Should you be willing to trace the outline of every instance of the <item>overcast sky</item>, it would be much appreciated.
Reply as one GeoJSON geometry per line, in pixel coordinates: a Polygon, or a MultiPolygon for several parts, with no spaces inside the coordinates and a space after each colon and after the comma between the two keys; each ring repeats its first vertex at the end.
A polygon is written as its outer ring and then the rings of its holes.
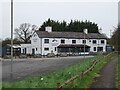
{"type": "MultiPolygon", "coordinates": [[[[89,2],[85,0],[84,2],[72,1],[71,3],[71,0],[67,0],[66,2],[55,2],[54,0],[50,2],[47,2],[47,0],[44,1],[46,2],[41,2],[42,0],[39,1],[39,2],[36,0],[30,0],[33,2],[31,2],[27,0],[23,0],[27,2],[15,2],[14,5],[14,28],[21,26],[19,25],[25,22],[36,25],[39,27],[41,24],[49,18],[54,19],[52,20],[57,20],[61,21],[64,20],[68,22],[72,19],[73,20],[89,20],[98,24],[99,28],[102,28],[102,32],[106,34],[109,38],[110,34],[110,28],[113,32],[114,28],[115,27],[116,27],[118,23],[118,2],[114,0],[108,1],[104,2],[100,0],[97,0],[100,2],[96,2],[92,0],[91,1],[89,0],[89,2]]],[[[0,38],[3,38],[10,37],[10,2],[7,1],[5,2],[0,3],[1,8],[2,6],[2,11],[0,10],[1,15],[0,18],[1,22],[0,20],[0,29],[2,33],[0,33],[0,38]]]]}

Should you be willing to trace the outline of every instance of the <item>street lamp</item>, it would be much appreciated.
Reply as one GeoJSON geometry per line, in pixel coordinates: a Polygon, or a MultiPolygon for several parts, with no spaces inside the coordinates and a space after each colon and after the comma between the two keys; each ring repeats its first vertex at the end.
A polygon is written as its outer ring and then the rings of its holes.
{"type": "Polygon", "coordinates": [[[89,33],[88,32],[88,30],[86,29],[84,29],[84,60],[85,58],[85,42],[86,44],[85,38],[85,34],[89,33]]]}
{"type": "Polygon", "coordinates": [[[13,0],[11,0],[11,70],[10,77],[12,81],[13,73],[13,69],[12,71],[13,65],[12,67],[13,59],[13,0]]]}
{"type": "Polygon", "coordinates": [[[85,58],[85,30],[84,32],[84,60],[85,58]]]}
{"type": "Polygon", "coordinates": [[[100,27],[98,35],[98,45],[97,50],[98,54],[100,50],[99,44],[100,45],[99,41],[100,42],[99,34],[103,33],[102,32],[102,29],[100,27]]]}

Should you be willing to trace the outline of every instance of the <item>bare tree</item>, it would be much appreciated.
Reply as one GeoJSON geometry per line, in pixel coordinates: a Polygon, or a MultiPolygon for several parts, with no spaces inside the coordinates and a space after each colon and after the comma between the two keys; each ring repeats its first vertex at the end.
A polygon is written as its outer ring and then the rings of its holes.
{"type": "Polygon", "coordinates": [[[20,27],[15,29],[15,34],[17,37],[18,38],[25,43],[29,43],[30,41],[31,36],[32,37],[34,33],[37,29],[37,26],[36,25],[32,25],[28,23],[24,23],[20,25],[20,27]]]}
{"type": "Polygon", "coordinates": [[[116,48],[114,49],[119,52],[120,55],[120,26],[119,24],[117,28],[115,28],[115,32],[114,30],[111,40],[112,45],[116,48]]]}

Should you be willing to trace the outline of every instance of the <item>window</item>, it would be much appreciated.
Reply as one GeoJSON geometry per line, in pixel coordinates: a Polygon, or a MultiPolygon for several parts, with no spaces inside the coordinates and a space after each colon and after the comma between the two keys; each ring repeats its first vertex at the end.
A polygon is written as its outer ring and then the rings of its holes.
{"type": "Polygon", "coordinates": [[[72,45],[74,43],[75,45],[76,41],[77,40],[72,40],[72,45]]]}
{"type": "Polygon", "coordinates": [[[44,48],[45,51],[49,51],[49,48],[44,48]]]}
{"type": "Polygon", "coordinates": [[[98,47],[98,49],[97,47],[98,51],[103,51],[103,47],[98,47]]]}
{"type": "Polygon", "coordinates": [[[61,43],[65,43],[65,40],[61,40],[61,43]]]}
{"type": "Polygon", "coordinates": [[[93,44],[96,44],[97,43],[96,40],[93,40],[93,44]]]}
{"type": "Polygon", "coordinates": [[[27,48],[24,48],[23,50],[23,54],[26,54],[27,52],[27,48]]]}
{"type": "Polygon", "coordinates": [[[36,50],[37,52],[37,47],[36,50]]]}
{"type": "Polygon", "coordinates": [[[26,55],[27,50],[25,47],[25,53],[26,55]]]}
{"type": "Polygon", "coordinates": [[[57,48],[55,46],[55,52],[57,48]]]}
{"type": "Polygon", "coordinates": [[[104,44],[104,40],[101,40],[101,44],[104,44]]]}
{"type": "Polygon", "coordinates": [[[49,43],[49,39],[44,39],[44,43],[49,43]]]}
{"type": "Polygon", "coordinates": [[[94,51],[96,51],[96,47],[94,47],[94,51]]]}
{"type": "Polygon", "coordinates": [[[86,42],[86,40],[81,41],[85,44],[86,42]]]}
{"type": "Polygon", "coordinates": [[[23,51],[24,54],[24,49],[22,49],[23,51]]]}

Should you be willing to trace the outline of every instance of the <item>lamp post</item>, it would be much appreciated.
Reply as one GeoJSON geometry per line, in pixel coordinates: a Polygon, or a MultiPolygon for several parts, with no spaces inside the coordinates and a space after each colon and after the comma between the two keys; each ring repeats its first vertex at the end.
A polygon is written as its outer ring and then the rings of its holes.
{"type": "Polygon", "coordinates": [[[11,0],[11,68],[10,77],[12,81],[13,75],[13,69],[12,71],[13,65],[12,66],[13,62],[13,0],[11,0]]]}
{"type": "Polygon", "coordinates": [[[85,34],[88,34],[88,29],[84,29],[83,33],[84,31],[84,60],[85,58],[85,45],[86,41],[85,38],[85,34]]]}
{"type": "Polygon", "coordinates": [[[85,28],[84,30],[84,60],[85,58],[85,28]]]}
{"type": "Polygon", "coordinates": [[[99,34],[103,33],[102,32],[102,29],[100,27],[98,35],[98,45],[97,50],[98,54],[100,50],[99,44],[100,45],[99,41],[100,42],[99,34]]]}

